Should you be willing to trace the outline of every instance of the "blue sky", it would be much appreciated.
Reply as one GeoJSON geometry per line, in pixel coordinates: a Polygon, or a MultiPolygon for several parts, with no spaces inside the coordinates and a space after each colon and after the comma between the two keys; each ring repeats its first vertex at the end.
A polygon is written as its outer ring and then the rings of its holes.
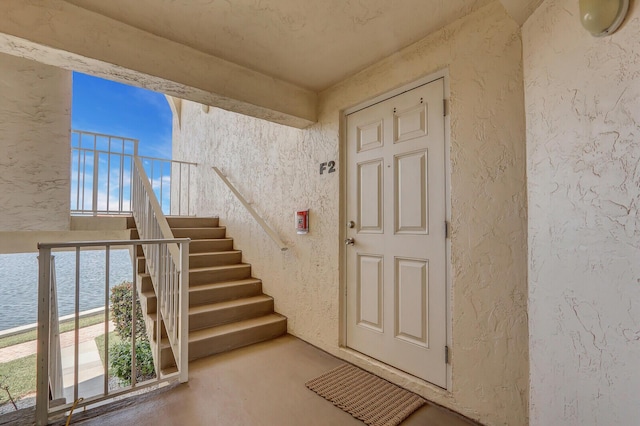
{"type": "Polygon", "coordinates": [[[163,94],[75,72],[73,72],[72,124],[73,129],[120,136],[139,140],[139,155],[163,158],[171,158],[172,123],[172,114],[169,106],[163,94]]]}

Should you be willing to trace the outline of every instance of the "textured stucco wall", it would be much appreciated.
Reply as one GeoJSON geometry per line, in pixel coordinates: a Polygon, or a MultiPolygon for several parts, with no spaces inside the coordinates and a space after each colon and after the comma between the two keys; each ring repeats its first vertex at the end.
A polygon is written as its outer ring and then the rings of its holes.
{"type": "Polygon", "coordinates": [[[531,375],[530,405],[531,425],[631,425],[640,422],[640,222],[638,212],[640,205],[640,53],[640,11],[637,4],[621,29],[609,38],[593,38],[580,26],[578,2],[567,0],[547,0],[523,26],[524,71],[527,125],[527,162],[529,205],[529,300],[531,375]]]}
{"type": "Polygon", "coordinates": [[[71,72],[13,56],[0,54],[0,231],[68,230],[70,217],[70,144],[69,140],[71,103],[71,72]]]}
{"type": "Polygon", "coordinates": [[[198,168],[196,210],[199,215],[219,215],[258,277],[263,278],[265,292],[275,297],[276,310],[289,317],[289,331],[309,342],[409,388],[438,403],[490,425],[520,425],[528,423],[528,337],[526,307],[526,222],[524,116],[520,30],[497,1],[320,94],[319,123],[306,130],[297,130],[211,108],[207,114],[198,104],[183,102],[180,131],[175,125],[174,157],[204,164],[198,168]],[[451,120],[452,288],[452,383],[448,392],[339,348],[341,295],[340,288],[340,173],[318,175],[319,162],[340,159],[339,111],[443,69],[449,69],[451,92],[451,120]],[[283,254],[206,166],[218,165],[291,248],[283,254]],[[311,208],[311,234],[297,237],[292,214],[298,208],[311,208]]]}

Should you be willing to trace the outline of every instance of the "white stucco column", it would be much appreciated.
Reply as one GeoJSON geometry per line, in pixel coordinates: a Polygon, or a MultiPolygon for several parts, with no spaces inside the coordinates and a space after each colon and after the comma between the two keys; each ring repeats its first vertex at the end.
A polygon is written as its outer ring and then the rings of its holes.
{"type": "Polygon", "coordinates": [[[13,56],[0,54],[0,231],[24,231],[43,230],[52,231],[69,230],[70,216],[70,122],[72,85],[71,72],[13,56]]]}
{"type": "Polygon", "coordinates": [[[547,0],[523,26],[523,46],[527,136],[527,149],[529,260],[530,406],[531,425],[636,425],[640,418],[640,255],[640,49],[640,10],[633,8],[624,25],[610,38],[594,38],[583,29],[579,19],[578,2],[574,0],[547,0]]]}

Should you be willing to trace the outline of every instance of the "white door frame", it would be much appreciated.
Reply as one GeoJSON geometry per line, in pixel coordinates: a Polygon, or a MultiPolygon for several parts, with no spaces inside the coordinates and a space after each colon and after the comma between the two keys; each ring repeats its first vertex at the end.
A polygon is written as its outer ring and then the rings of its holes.
{"type": "MultiPolygon", "coordinates": [[[[446,220],[451,223],[451,206],[450,131],[450,113],[449,108],[450,90],[448,69],[444,69],[397,88],[341,111],[340,116],[339,142],[340,146],[339,152],[340,188],[339,237],[340,250],[339,257],[340,298],[339,309],[339,345],[341,350],[362,359],[363,355],[347,347],[346,342],[347,318],[346,314],[347,298],[347,288],[346,265],[347,252],[343,242],[346,235],[347,182],[346,173],[347,130],[346,117],[350,114],[439,79],[444,78],[444,97],[447,104],[444,120],[445,132],[445,174],[446,220]]],[[[451,247],[451,238],[447,237],[446,242],[446,338],[448,347],[452,348],[452,321],[451,312],[452,278],[451,247]]],[[[449,362],[446,366],[447,370],[447,391],[451,391],[451,378],[453,353],[450,349],[449,362]]],[[[436,386],[426,381],[413,376],[414,380],[431,386],[436,386]]],[[[385,364],[388,369],[407,375],[402,371],[392,366],[385,364]]]]}

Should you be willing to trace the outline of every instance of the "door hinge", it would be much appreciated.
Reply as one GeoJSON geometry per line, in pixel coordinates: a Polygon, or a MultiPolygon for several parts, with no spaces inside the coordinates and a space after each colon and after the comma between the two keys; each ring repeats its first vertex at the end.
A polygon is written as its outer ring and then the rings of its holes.
{"type": "Polygon", "coordinates": [[[450,227],[450,223],[449,221],[445,221],[445,239],[451,238],[450,237],[451,230],[450,227]]]}
{"type": "Polygon", "coordinates": [[[447,346],[445,346],[445,364],[449,364],[449,347],[447,346]]]}
{"type": "Polygon", "coordinates": [[[443,99],[443,116],[447,116],[449,114],[448,107],[449,106],[448,101],[447,99],[443,99]]]}

